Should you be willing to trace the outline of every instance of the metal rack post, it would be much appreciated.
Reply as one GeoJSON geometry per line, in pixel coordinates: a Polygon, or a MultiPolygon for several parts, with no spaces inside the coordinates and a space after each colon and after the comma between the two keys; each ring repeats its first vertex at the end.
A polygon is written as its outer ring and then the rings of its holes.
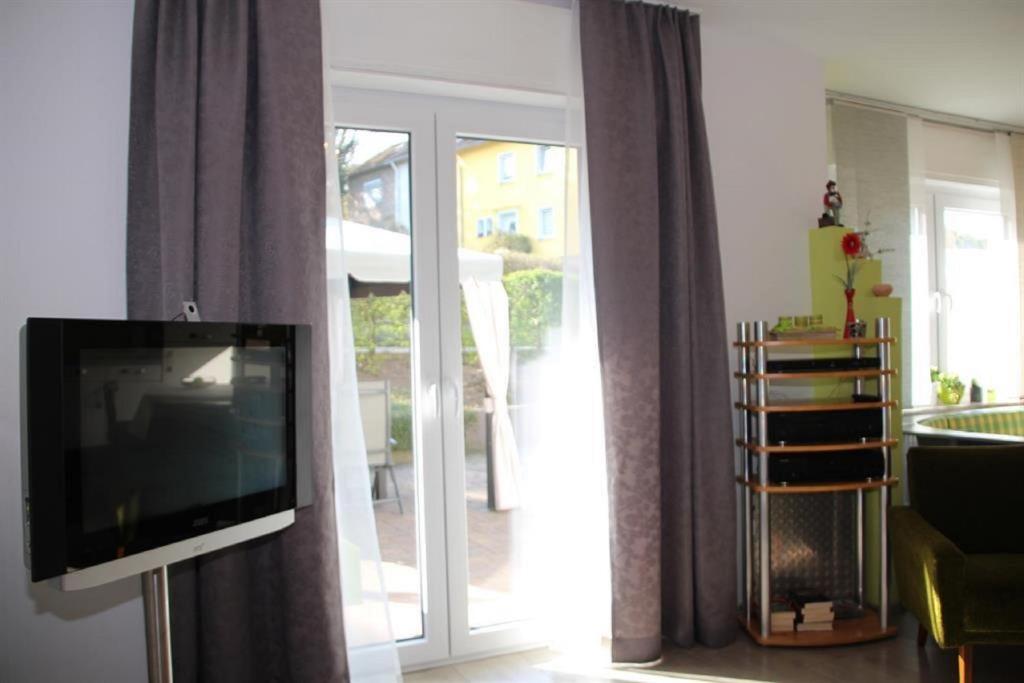
{"type": "MultiPolygon", "coordinates": [[[[750,337],[750,325],[744,322],[737,325],[738,351],[738,371],[740,375],[737,381],[737,392],[739,405],[740,432],[742,444],[738,449],[741,460],[740,468],[745,482],[750,480],[749,454],[746,446],[750,437],[750,424],[748,408],[750,399],[748,374],[749,370],[749,349],[746,345],[750,337]]],[[[744,596],[745,616],[748,624],[751,618],[752,590],[751,577],[752,573],[751,496],[749,486],[741,486],[743,492],[744,588],[744,596]]]]}
{"type": "MultiPolygon", "coordinates": [[[[883,631],[888,627],[888,571],[887,514],[889,493],[887,485],[879,488],[880,502],[879,512],[880,538],[880,602],[879,606],[880,624],[883,631]]],[[[884,404],[890,401],[891,344],[888,340],[890,333],[890,319],[879,317],[876,321],[876,337],[880,340],[878,348],[880,372],[878,383],[880,399],[884,404]]],[[[883,480],[890,479],[890,447],[886,444],[891,438],[891,409],[886,405],[882,410],[882,450],[884,463],[883,480]]]]}
{"type": "Polygon", "coordinates": [[[856,492],[856,535],[857,543],[856,553],[857,595],[857,601],[860,608],[864,608],[864,490],[859,488],[856,492]]]}
{"type": "MultiPolygon", "coordinates": [[[[762,448],[759,454],[759,480],[762,487],[768,487],[768,452],[763,448],[768,445],[767,424],[767,414],[764,409],[767,405],[768,381],[765,376],[767,372],[767,364],[766,351],[763,343],[766,339],[767,325],[766,321],[756,321],[754,325],[755,355],[755,364],[758,412],[757,417],[757,444],[762,448]]],[[[760,568],[759,575],[760,591],[760,626],[762,637],[767,638],[770,634],[770,543],[769,520],[769,498],[766,488],[762,488],[759,494],[759,532],[760,568]]]]}

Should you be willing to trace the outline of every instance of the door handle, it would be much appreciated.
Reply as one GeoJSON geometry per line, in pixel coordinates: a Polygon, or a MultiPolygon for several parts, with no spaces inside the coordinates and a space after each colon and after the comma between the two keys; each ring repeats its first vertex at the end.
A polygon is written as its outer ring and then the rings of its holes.
{"type": "Polygon", "coordinates": [[[432,417],[437,418],[441,416],[442,405],[441,404],[442,401],[441,392],[437,383],[431,383],[426,387],[424,406],[430,406],[433,411],[432,417]]]}
{"type": "Polygon", "coordinates": [[[451,401],[451,404],[456,415],[458,414],[462,407],[461,394],[461,388],[459,383],[450,379],[444,381],[445,389],[445,398],[451,401]]]}

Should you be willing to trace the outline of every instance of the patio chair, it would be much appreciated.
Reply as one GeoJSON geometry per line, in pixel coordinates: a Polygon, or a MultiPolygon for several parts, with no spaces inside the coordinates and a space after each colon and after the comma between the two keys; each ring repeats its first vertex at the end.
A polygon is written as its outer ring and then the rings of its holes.
{"type": "Polygon", "coordinates": [[[358,383],[361,416],[375,504],[392,501],[397,503],[400,514],[405,514],[394,469],[392,449],[397,442],[391,436],[390,395],[388,379],[358,383]],[[386,471],[394,490],[394,496],[386,496],[387,482],[381,479],[382,471],[386,471]]]}

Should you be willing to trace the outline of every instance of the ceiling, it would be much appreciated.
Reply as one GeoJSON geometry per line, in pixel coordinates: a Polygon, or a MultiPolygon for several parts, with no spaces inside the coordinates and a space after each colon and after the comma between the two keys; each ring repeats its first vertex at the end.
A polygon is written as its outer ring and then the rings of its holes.
{"type": "Polygon", "coordinates": [[[705,25],[721,23],[797,46],[819,57],[823,61],[826,89],[957,115],[1024,127],[1024,0],[675,0],[675,4],[700,11],[705,25]]]}

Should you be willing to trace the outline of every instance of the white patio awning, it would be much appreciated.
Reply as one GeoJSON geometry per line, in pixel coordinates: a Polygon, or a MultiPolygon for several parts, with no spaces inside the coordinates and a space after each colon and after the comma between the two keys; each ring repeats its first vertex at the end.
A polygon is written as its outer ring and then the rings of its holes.
{"type": "MultiPolygon", "coordinates": [[[[343,221],[344,265],[347,276],[364,283],[408,283],[410,279],[410,240],[408,235],[349,221],[343,221]]],[[[472,278],[481,281],[501,281],[503,273],[503,258],[499,255],[459,248],[458,253],[460,283],[472,278]]],[[[328,253],[328,279],[343,278],[340,252],[335,230],[329,229],[327,245],[328,253]]]]}

